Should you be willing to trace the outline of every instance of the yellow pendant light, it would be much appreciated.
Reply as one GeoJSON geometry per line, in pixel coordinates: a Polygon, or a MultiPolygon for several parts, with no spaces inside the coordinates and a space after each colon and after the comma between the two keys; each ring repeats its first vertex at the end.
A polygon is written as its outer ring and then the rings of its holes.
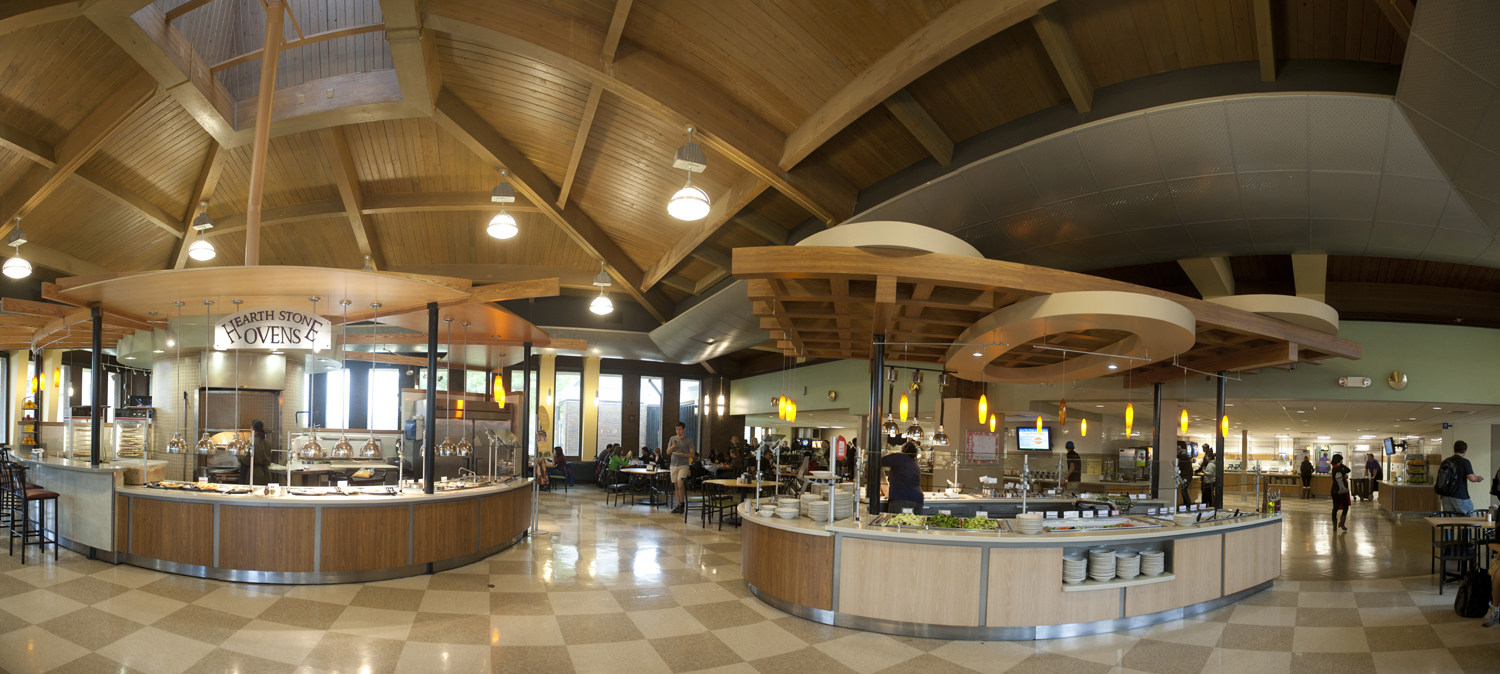
{"type": "Polygon", "coordinates": [[[990,432],[994,432],[997,426],[996,422],[997,422],[995,415],[990,415],[989,420],[989,426],[990,432]]]}
{"type": "Polygon", "coordinates": [[[777,400],[777,405],[778,419],[785,420],[786,418],[786,400],[784,396],[779,396],[777,400]]]}
{"type": "Polygon", "coordinates": [[[1189,417],[1187,410],[1183,409],[1180,416],[1180,423],[1181,433],[1186,434],[1188,429],[1189,417]]]}
{"type": "Polygon", "coordinates": [[[1221,418],[1220,426],[1221,432],[1221,436],[1227,437],[1229,428],[1229,421],[1227,415],[1226,415],[1221,418]]]}
{"type": "Polygon", "coordinates": [[[1036,430],[1039,434],[1043,429],[1043,418],[1038,413],[1036,421],[1036,430]]]}
{"type": "Polygon", "coordinates": [[[795,401],[788,401],[788,414],[787,421],[795,423],[797,416],[797,405],[795,401]]]}
{"type": "Polygon", "coordinates": [[[988,416],[988,409],[987,396],[982,392],[978,405],[978,415],[982,420],[988,416]]]}
{"type": "Polygon", "coordinates": [[[1059,407],[1059,426],[1066,426],[1067,414],[1067,410],[1066,399],[1064,398],[1060,400],[1059,407]]]}
{"type": "Polygon", "coordinates": [[[1080,430],[1081,436],[1086,437],[1087,433],[1087,423],[1086,419],[1080,419],[1080,430]]]}
{"type": "Polygon", "coordinates": [[[59,387],[61,383],[60,378],[60,367],[54,369],[53,378],[53,387],[55,388],[59,387]]]}
{"type": "Polygon", "coordinates": [[[1127,404],[1127,408],[1125,412],[1126,435],[1129,437],[1132,431],[1133,423],[1133,404],[1127,404]]]}
{"type": "Polygon", "coordinates": [[[900,419],[903,423],[908,420],[909,412],[909,402],[907,394],[903,393],[901,396],[899,403],[899,409],[900,419]]]}

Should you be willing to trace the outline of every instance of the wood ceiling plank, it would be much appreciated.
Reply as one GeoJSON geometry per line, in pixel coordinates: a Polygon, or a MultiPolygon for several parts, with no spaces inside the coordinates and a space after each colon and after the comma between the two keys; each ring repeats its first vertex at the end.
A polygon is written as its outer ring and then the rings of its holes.
{"type": "Polygon", "coordinates": [[[1299,362],[1299,348],[1296,342],[1278,342],[1266,346],[1228,353],[1224,355],[1183,362],[1181,367],[1172,365],[1146,371],[1130,371],[1128,381],[1130,386],[1135,388],[1160,383],[1175,381],[1208,373],[1279,366],[1299,362]]]}
{"type": "Polygon", "coordinates": [[[94,169],[81,165],[71,177],[117,204],[138,215],[167,233],[179,239],[185,237],[185,227],[182,221],[174,217],[159,207],[94,169]]]}
{"type": "Polygon", "coordinates": [[[376,270],[384,270],[387,265],[381,242],[377,236],[369,216],[363,212],[363,196],[343,126],[320,131],[324,149],[334,176],[352,232],[361,254],[367,257],[376,270]]]}
{"type": "Polygon", "coordinates": [[[788,238],[788,231],[768,218],[754,211],[744,211],[732,217],[735,222],[775,245],[786,245],[788,238]]]}
{"type": "MultiPolygon", "coordinates": [[[[341,216],[345,213],[342,198],[309,202],[265,209],[262,213],[261,225],[265,226],[322,219],[341,216]]],[[[206,238],[219,237],[245,231],[246,227],[246,215],[242,213],[224,217],[218,220],[214,228],[208,230],[203,234],[206,238]]]]}
{"type": "MultiPolygon", "coordinates": [[[[368,215],[417,212],[499,212],[500,205],[492,201],[490,192],[452,192],[448,193],[426,193],[364,194],[362,202],[362,212],[368,215]]],[[[512,213],[534,213],[540,211],[523,197],[518,197],[516,202],[506,204],[505,209],[512,213]]]]}
{"type": "Polygon", "coordinates": [[[198,8],[208,4],[215,0],[188,0],[188,1],[166,12],[164,16],[166,21],[170,22],[198,8]]]}
{"type": "Polygon", "coordinates": [[[44,318],[50,323],[51,319],[63,317],[70,308],[64,305],[12,298],[0,298],[0,310],[7,313],[44,318]]]}
{"type": "MultiPolygon", "coordinates": [[[[690,255],[770,185],[752,174],[744,177],[712,203],[709,214],[697,223],[690,224],[690,227],[644,275],[641,290],[647,290],[690,255]]],[[[693,290],[691,285],[686,290],[693,290]]]]}
{"type": "Polygon", "coordinates": [[[732,257],[713,248],[706,245],[700,245],[689,254],[693,257],[702,260],[722,270],[726,271],[732,268],[732,257]]]}
{"type": "Polygon", "coordinates": [[[1402,41],[1410,43],[1410,33],[1415,10],[1414,5],[1411,0],[1373,0],[1402,41]]]}
{"type": "Polygon", "coordinates": [[[953,142],[921,104],[917,102],[906,88],[902,88],[882,103],[897,118],[943,167],[952,162],[953,142]]]}
{"type": "Polygon", "coordinates": [[[1080,114],[1091,111],[1094,86],[1093,81],[1077,51],[1060,12],[1056,6],[1044,6],[1032,17],[1031,22],[1066,88],[1075,107],[1080,114]]]}
{"type": "Polygon", "coordinates": [[[446,89],[439,96],[436,110],[438,123],[495,168],[506,168],[515,180],[516,187],[551,220],[580,246],[605,263],[633,297],[656,318],[664,323],[673,313],[673,303],[658,291],[641,290],[642,271],[598,225],[574,203],[562,208],[556,206],[557,188],[527,159],[471,109],[446,89]]]}
{"type": "Polygon", "coordinates": [[[17,153],[29,160],[49,168],[55,165],[54,151],[51,145],[11,125],[0,122],[0,147],[17,153]]]}
{"type": "Polygon", "coordinates": [[[12,0],[0,4],[0,36],[30,27],[65,20],[81,15],[81,4],[76,0],[12,0]]]}
{"type": "Polygon", "coordinates": [[[729,276],[729,271],[725,269],[717,269],[702,277],[697,281],[693,290],[693,294],[697,295],[701,295],[708,290],[729,276]]]}
{"type": "MultiPolygon", "coordinates": [[[[565,207],[568,195],[572,188],[583,152],[586,146],[593,123],[604,88],[596,84],[591,87],[590,94],[584,108],[582,119],[575,136],[566,172],[559,191],[558,207],[565,207]]],[[[630,0],[620,0],[620,4],[628,7],[630,0]]]]}

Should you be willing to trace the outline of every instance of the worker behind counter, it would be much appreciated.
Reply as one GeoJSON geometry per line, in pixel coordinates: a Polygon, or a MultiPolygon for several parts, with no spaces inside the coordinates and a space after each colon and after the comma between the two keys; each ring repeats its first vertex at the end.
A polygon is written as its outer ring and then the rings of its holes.
{"type": "Polygon", "coordinates": [[[917,459],[918,448],[914,441],[907,440],[899,451],[886,454],[880,458],[880,466],[889,470],[889,488],[886,512],[899,513],[905,508],[909,508],[917,515],[922,513],[924,498],[921,488],[921,471],[917,459]]]}

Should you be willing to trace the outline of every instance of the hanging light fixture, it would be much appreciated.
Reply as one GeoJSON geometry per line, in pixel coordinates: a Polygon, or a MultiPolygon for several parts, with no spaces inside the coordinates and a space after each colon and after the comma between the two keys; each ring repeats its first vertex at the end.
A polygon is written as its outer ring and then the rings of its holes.
{"type": "MultiPolygon", "coordinates": [[[[451,440],[448,434],[448,424],[445,424],[445,434],[444,441],[437,447],[437,456],[453,456],[456,451],[456,445],[451,440]]],[[[442,318],[447,325],[448,336],[446,342],[450,347],[450,366],[451,364],[451,325],[453,318],[450,316],[442,318]]],[[[451,410],[452,406],[450,390],[445,389],[445,407],[451,410]]],[[[432,373],[434,377],[436,373],[432,373]]],[[[449,387],[451,389],[451,381],[449,387]]]]}
{"type": "Polygon", "coordinates": [[[1180,425],[1181,433],[1186,434],[1187,432],[1189,421],[1189,415],[1187,410],[1183,409],[1180,416],[1180,425]]]}
{"type": "Polygon", "coordinates": [[[991,433],[995,432],[997,425],[997,421],[996,416],[992,414],[989,418],[989,428],[991,433]]]}
{"type": "Polygon", "coordinates": [[[790,401],[789,406],[788,421],[795,423],[797,416],[797,403],[794,401],[790,401]]]}
{"type": "MultiPolygon", "coordinates": [[[[371,427],[369,437],[362,445],[359,450],[359,453],[362,458],[379,458],[382,454],[381,446],[375,439],[372,428],[371,427]]],[[[380,346],[378,340],[378,332],[379,328],[378,315],[378,310],[382,305],[373,301],[370,306],[374,310],[375,344],[374,353],[380,353],[380,346]]],[[[375,361],[372,360],[372,370],[375,361]]],[[[368,424],[372,427],[374,424],[368,424]]]]}
{"type": "Polygon", "coordinates": [[[514,217],[505,211],[505,204],[515,202],[514,190],[505,180],[508,171],[501,170],[502,182],[492,190],[491,198],[492,202],[501,204],[501,211],[491,219],[486,231],[491,237],[499,239],[508,239],[516,236],[519,230],[517,222],[514,217]]]}
{"type": "Polygon", "coordinates": [[[614,308],[612,302],[606,294],[604,290],[612,285],[612,279],[605,269],[604,262],[601,260],[601,270],[594,278],[592,284],[600,288],[600,295],[593,300],[590,305],[590,311],[597,315],[606,315],[612,312],[614,308]]]}
{"type": "Polygon", "coordinates": [[[727,402],[726,397],[723,392],[725,382],[722,378],[719,381],[719,393],[716,399],[716,409],[717,415],[721,416],[725,415],[727,402]]]}
{"type": "Polygon", "coordinates": [[[1227,437],[1229,430],[1229,420],[1226,414],[1221,418],[1220,425],[1221,437],[1227,437]]]}
{"type": "Polygon", "coordinates": [[[1134,414],[1133,409],[1133,404],[1128,404],[1125,413],[1126,436],[1130,437],[1132,431],[1134,414]]]}
{"type": "Polygon", "coordinates": [[[940,375],[939,384],[939,399],[938,420],[939,422],[937,432],[932,436],[931,444],[935,446],[948,446],[949,442],[949,436],[945,433],[942,421],[944,416],[943,412],[944,408],[944,391],[950,380],[948,374],[945,372],[940,375]]]}
{"type": "MultiPolygon", "coordinates": [[[[251,448],[240,436],[238,427],[240,420],[238,403],[239,387],[238,382],[240,349],[235,349],[234,414],[233,421],[234,429],[230,440],[226,447],[229,452],[236,455],[249,455],[251,448]]],[[[235,306],[234,313],[238,313],[243,300],[233,298],[232,302],[235,306]]]]}
{"type": "Polygon", "coordinates": [[[6,276],[13,279],[19,279],[28,277],[32,271],[31,263],[20,257],[19,247],[26,242],[26,236],[20,225],[21,216],[16,216],[15,225],[9,236],[8,245],[13,247],[13,255],[0,267],[0,271],[6,276]]]}
{"type": "Polygon", "coordinates": [[[785,420],[787,413],[787,401],[784,395],[777,398],[777,407],[778,419],[785,420]]]}
{"type": "Polygon", "coordinates": [[[1087,422],[1086,418],[1080,418],[1080,432],[1081,436],[1086,437],[1087,431],[1087,422]]]}
{"type": "Polygon", "coordinates": [[[978,415],[982,420],[988,416],[988,408],[987,395],[982,392],[978,405],[978,415]]]}
{"type": "MultiPolygon", "coordinates": [[[[333,458],[352,458],[354,451],[352,444],[347,440],[347,428],[342,428],[339,439],[333,447],[331,453],[333,458]]],[[[343,336],[340,352],[340,367],[347,372],[347,337],[343,336]]],[[[352,301],[346,298],[340,300],[340,304],[343,308],[343,319],[341,323],[342,329],[346,332],[348,323],[348,308],[352,301]]],[[[347,418],[344,425],[347,426],[347,418]]]]}
{"type": "Polygon", "coordinates": [[[204,200],[199,205],[200,212],[194,219],[191,226],[196,232],[194,241],[189,245],[188,254],[193,260],[204,261],[212,259],[217,255],[214,247],[204,236],[205,231],[213,228],[213,221],[206,213],[207,204],[204,200]]]}
{"type": "Polygon", "coordinates": [[[673,167],[686,170],[689,174],[685,186],[675,193],[669,201],[667,211],[675,218],[686,221],[696,221],[705,217],[710,209],[710,199],[704,191],[692,184],[692,174],[696,172],[700,173],[706,169],[706,157],[699,146],[692,142],[694,128],[688,127],[688,143],[678,149],[674,157],[673,167]]]}
{"type": "MultiPolygon", "coordinates": [[[[167,453],[180,454],[186,452],[187,446],[181,432],[186,420],[186,402],[184,397],[179,419],[179,426],[166,446],[167,453]]],[[[176,355],[176,365],[174,369],[174,388],[180,388],[181,356],[181,350],[179,344],[176,355]]],[[[178,308],[177,324],[181,324],[181,308],[185,303],[181,301],[175,301],[174,306],[178,308]]]]}
{"type": "MultiPolygon", "coordinates": [[[[1040,413],[1038,413],[1036,419],[1036,430],[1039,434],[1043,429],[1043,419],[1040,413]]],[[[992,419],[994,418],[992,414],[992,419]]]]}
{"type": "MultiPolygon", "coordinates": [[[[214,449],[213,443],[207,428],[208,424],[207,405],[211,389],[205,380],[203,418],[204,426],[201,436],[195,445],[194,449],[197,454],[204,455],[211,454],[214,449]]],[[[211,306],[215,303],[211,300],[204,300],[205,312],[205,332],[207,341],[212,341],[211,314],[211,306]]]]}
{"type": "MultiPolygon", "coordinates": [[[[463,434],[463,429],[461,426],[461,438],[456,447],[457,456],[466,458],[471,456],[473,451],[472,443],[463,434]]],[[[463,328],[463,337],[464,347],[463,354],[466,361],[467,355],[467,330],[470,325],[469,321],[465,321],[460,324],[463,328]]],[[[597,409],[599,401],[596,389],[594,404],[597,409]]],[[[459,404],[461,411],[464,401],[460,399],[459,404]]],[[[467,377],[467,370],[465,370],[465,381],[467,377]]],[[[472,430],[472,424],[470,426],[472,430]]]]}
{"type": "MultiPolygon", "coordinates": [[[[300,455],[302,458],[309,459],[321,458],[323,449],[321,443],[318,442],[314,427],[310,427],[307,434],[308,440],[303,446],[300,455]]],[[[318,296],[310,296],[308,299],[312,306],[312,314],[317,315],[317,305],[322,299],[318,296]]],[[[321,350],[315,345],[312,352],[316,354],[321,350]]]]}
{"type": "Polygon", "coordinates": [[[1060,399],[1058,416],[1059,418],[1059,426],[1066,427],[1067,411],[1066,398],[1060,399]]]}
{"type": "Polygon", "coordinates": [[[909,412],[909,403],[907,394],[903,393],[899,400],[899,418],[902,423],[908,420],[909,412]]]}

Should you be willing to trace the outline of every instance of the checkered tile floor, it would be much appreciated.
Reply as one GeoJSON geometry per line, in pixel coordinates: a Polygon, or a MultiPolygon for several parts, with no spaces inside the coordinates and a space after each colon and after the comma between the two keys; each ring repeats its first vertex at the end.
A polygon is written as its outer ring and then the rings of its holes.
{"type": "Polygon", "coordinates": [[[60,562],[19,566],[18,559],[0,555],[0,668],[15,674],[178,673],[463,672],[789,672],[815,674],[891,672],[1008,672],[1013,673],[1198,672],[1500,672],[1500,627],[1486,629],[1452,614],[1452,592],[1440,597],[1428,578],[1284,583],[1237,605],[1185,620],[1117,634],[1025,643],[951,642],[893,637],[830,627],[787,616],[750,597],[738,569],[740,542],[737,530],[716,531],[646,507],[607,508],[597,490],[579,486],[569,494],[543,495],[542,527],[552,533],[473,565],[436,575],[376,583],[312,587],[260,586],[205,581],[92,561],[65,552],[60,562]]]}

